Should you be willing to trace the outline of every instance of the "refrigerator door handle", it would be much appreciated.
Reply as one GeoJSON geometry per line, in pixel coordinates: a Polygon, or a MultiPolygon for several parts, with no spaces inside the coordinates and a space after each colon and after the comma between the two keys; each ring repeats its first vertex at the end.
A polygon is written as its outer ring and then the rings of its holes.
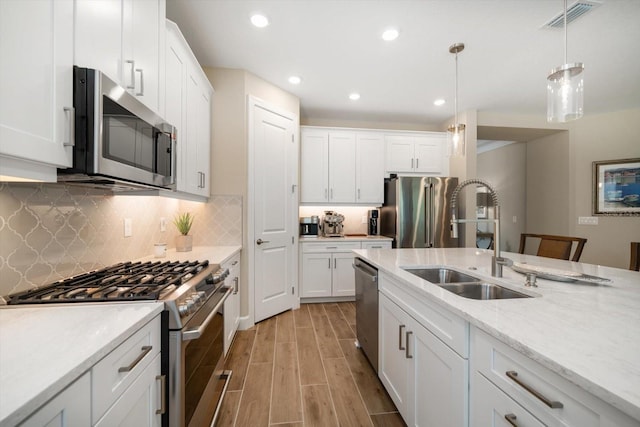
{"type": "Polygon", "coordinates": [[[428,182],[425,186],[425,217],[425,247],[433,247],[432,242],[432,231],[433,211],[433,207],[432,184],[428,182]]]}

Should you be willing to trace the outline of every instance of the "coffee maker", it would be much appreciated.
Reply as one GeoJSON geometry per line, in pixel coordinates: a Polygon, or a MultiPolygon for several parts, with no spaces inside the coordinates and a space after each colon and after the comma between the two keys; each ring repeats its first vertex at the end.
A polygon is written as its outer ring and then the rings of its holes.
{"type": "Polygon", "coordinates": [[[334,211],[325,211],[324,213],[322,229],[324,237],[344,237],[343,226],[344,216],[334,211]]]}
{"type": "Polygon", "coordinates": [[[378,235],[379,223],[378,225],[379,217],[379,211],[376,209],[372,210],[368,210],[368,235],[373,236],[378,235]]]}

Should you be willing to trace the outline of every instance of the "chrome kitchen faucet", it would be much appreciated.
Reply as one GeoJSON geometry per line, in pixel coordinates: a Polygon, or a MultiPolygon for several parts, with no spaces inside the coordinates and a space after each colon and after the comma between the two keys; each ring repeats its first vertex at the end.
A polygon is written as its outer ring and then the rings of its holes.
{"type": "Polygon", "coordinates": [[[485,181],[478,179],[471,179],[461,182],[454,190],[451,197],[451,238],[458,238],[458,223],[494,223],[494,254],[492,258],[491,273],[492,277],[502,277],[502,271],[503,265],[508,265],[512,263],[511,259],[501,257],[500,246],[500,209],[497,192],[485,181]],[[471,184],[482,185],[488,189],[494,206],[494,219],[457,219],[457,200],[459,192],[465,187],[471,184]]]}

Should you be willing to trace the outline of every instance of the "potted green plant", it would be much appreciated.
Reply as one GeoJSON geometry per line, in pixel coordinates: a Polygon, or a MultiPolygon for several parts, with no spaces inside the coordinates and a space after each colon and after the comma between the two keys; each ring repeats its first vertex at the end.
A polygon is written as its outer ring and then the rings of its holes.
{"type": "Polygon", "coordinates": [[[180,234],[175,238],[176,248],[176,252],[186,252],[192,250],[192,246],[193,240],[192,236],[188,234],[193,224],[194,217],[188,212],[179,214],[174,218],[174,223],[180,234]]]}

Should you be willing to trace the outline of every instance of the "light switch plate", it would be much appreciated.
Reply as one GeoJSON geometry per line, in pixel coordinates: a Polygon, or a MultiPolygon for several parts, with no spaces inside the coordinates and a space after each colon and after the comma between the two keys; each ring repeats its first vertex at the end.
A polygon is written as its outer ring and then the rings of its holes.
{"type": "Polygon", "coordinates": [[[131,237],[132,235],[132,219],[130,218],[124,218],[124,237],[131,237]]]}
{"type": "Polygon", "coordinates": [[[598,218],[596,217],[578,217],[578,224],[581,225],[598,225],[598,218]]]}

